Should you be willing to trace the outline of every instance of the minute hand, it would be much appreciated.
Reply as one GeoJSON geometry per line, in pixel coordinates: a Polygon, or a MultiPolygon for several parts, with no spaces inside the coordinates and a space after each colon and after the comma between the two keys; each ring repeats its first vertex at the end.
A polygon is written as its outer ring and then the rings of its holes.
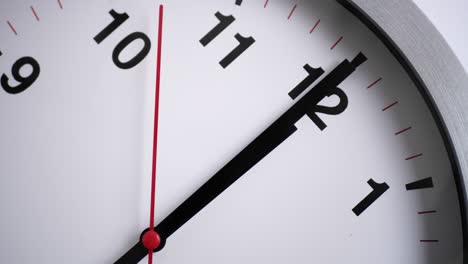
{"type": "Polygon", "coordinates": [[[295,104],[280,117],[221,169],[159,224],[155,229],[160,235],[162,239],[167,238],[225,190],[266,156],[283,142],[298,129],[294,126],[299,120],[310,112],[311,107],[316,106],[321,100],[330,95],[327,90],[334,89],[354,72],[357,67],[366,60],[363,54],[359,54],[352,62],[345,60],[295,104]]]}
{"type": "MultiPolygon", "coordinates": [[[[314,108],[321,101],[327,96],[334,94],[339,96],[344,95],[347,105],[347,100],[344,94],[337,86],[341,83],[353,73],[359,65],[366,61],[366,57],[361,53],[351,62],[345,60],[340,64],[328,75],[305,95],[263,132],[196,191],[161,222],[155,227],[155,231],[159,233],[162,241],[161,245],[164,246],[166,239],[170,236],[224,191],[289,137],[298,129],[295,126],[296,122],[306,115],[310,115],[314,108]]],[[[137,243],[132,250],[127,253],[135,257],[139,247],[137,243]]],[[[147,254],[144,250],[139,250],[142,258],[147,254]]]]}

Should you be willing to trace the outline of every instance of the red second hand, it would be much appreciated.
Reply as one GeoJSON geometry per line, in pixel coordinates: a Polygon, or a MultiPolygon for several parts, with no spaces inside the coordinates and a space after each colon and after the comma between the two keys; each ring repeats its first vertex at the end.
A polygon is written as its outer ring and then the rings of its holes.
{"type": "Polygon", "coordinates": [[[152,170],[151,193],[150,218],[150,224],[149,231],[144,234],[143,239],[143,244],[148,250],[148,263],[152,264],[153,253],[154,249],[158,248],[160,244],[160,239],[159,235],[154,230],[155,206],[156,182],[156,175],[157,153],[158,134],[159,112],[159,101],[161,73],[162,40],[163,22],[163,13],[164,9],[163,5],[160,5],[159,10],[158,44],[157,55],[156,82],[154,123],[153,154],[152,170]]]}

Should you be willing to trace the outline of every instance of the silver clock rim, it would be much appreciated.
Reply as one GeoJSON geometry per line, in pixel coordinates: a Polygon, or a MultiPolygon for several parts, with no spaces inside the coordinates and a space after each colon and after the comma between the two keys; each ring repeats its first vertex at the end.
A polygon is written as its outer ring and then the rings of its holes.
{"type": "Polygon", "coordinates": [[[459,199],[462,216],[463,236],[463,263],[468,263],[468,252],[467,248],[468,238],[468,196],[467,192],[468,186],[468,118],[466,114],[468,110],[468,75],[460,62],[448,44],[440,33],[413,1],[409,0],[336,0],[355,15],[371,30],[378,36],[403,66],[418,88],[429,106],[442,134],[451,163],[457,185],[459,199]]]}

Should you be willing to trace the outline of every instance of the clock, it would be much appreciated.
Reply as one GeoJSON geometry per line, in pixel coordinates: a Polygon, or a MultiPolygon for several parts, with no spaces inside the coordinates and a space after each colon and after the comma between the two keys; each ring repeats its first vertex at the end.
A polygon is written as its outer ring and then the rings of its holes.
{"type": "Polygon", "coordinates": [[[237,0],[85,1],[52,0],[39,2],[3,1],[0,5],[1,28],[0,65],[0,211],[0,263],[227,263],[404,263],[413,264],[466,263],[466,176],[468,172],[467,96],[468,77],[459,62],[439,33],[411,0],[390,0],[237,0]]]}

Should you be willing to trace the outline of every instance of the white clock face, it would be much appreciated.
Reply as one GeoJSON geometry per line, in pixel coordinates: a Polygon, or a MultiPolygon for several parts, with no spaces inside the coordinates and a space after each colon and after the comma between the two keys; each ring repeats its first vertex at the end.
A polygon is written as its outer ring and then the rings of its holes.
{"type": "Polygon", "coordinates": [[[165,244],[153,257],[158,264],[193,263],[376,263],[463,263],[462,217],[454,173],[442,135],[426,101],[406,72],[381,41],[352,14],[336,2],[321,0],[249,0],[85,1],[52,1],[30,2],[1,0],[0,17],[8,21],[1,27],[0,152],[0,263],[115,263],[147,263],[147,252],[131,259],[121,260],[138,241],[136,252],[145,252],[139,235],[149,226],[158,28],[158,5],[164,5],[157,167],[155,226],[165,244]],[[188,204],[189,210],[172,212],[213,176],[217,182],[188,204]]]}

